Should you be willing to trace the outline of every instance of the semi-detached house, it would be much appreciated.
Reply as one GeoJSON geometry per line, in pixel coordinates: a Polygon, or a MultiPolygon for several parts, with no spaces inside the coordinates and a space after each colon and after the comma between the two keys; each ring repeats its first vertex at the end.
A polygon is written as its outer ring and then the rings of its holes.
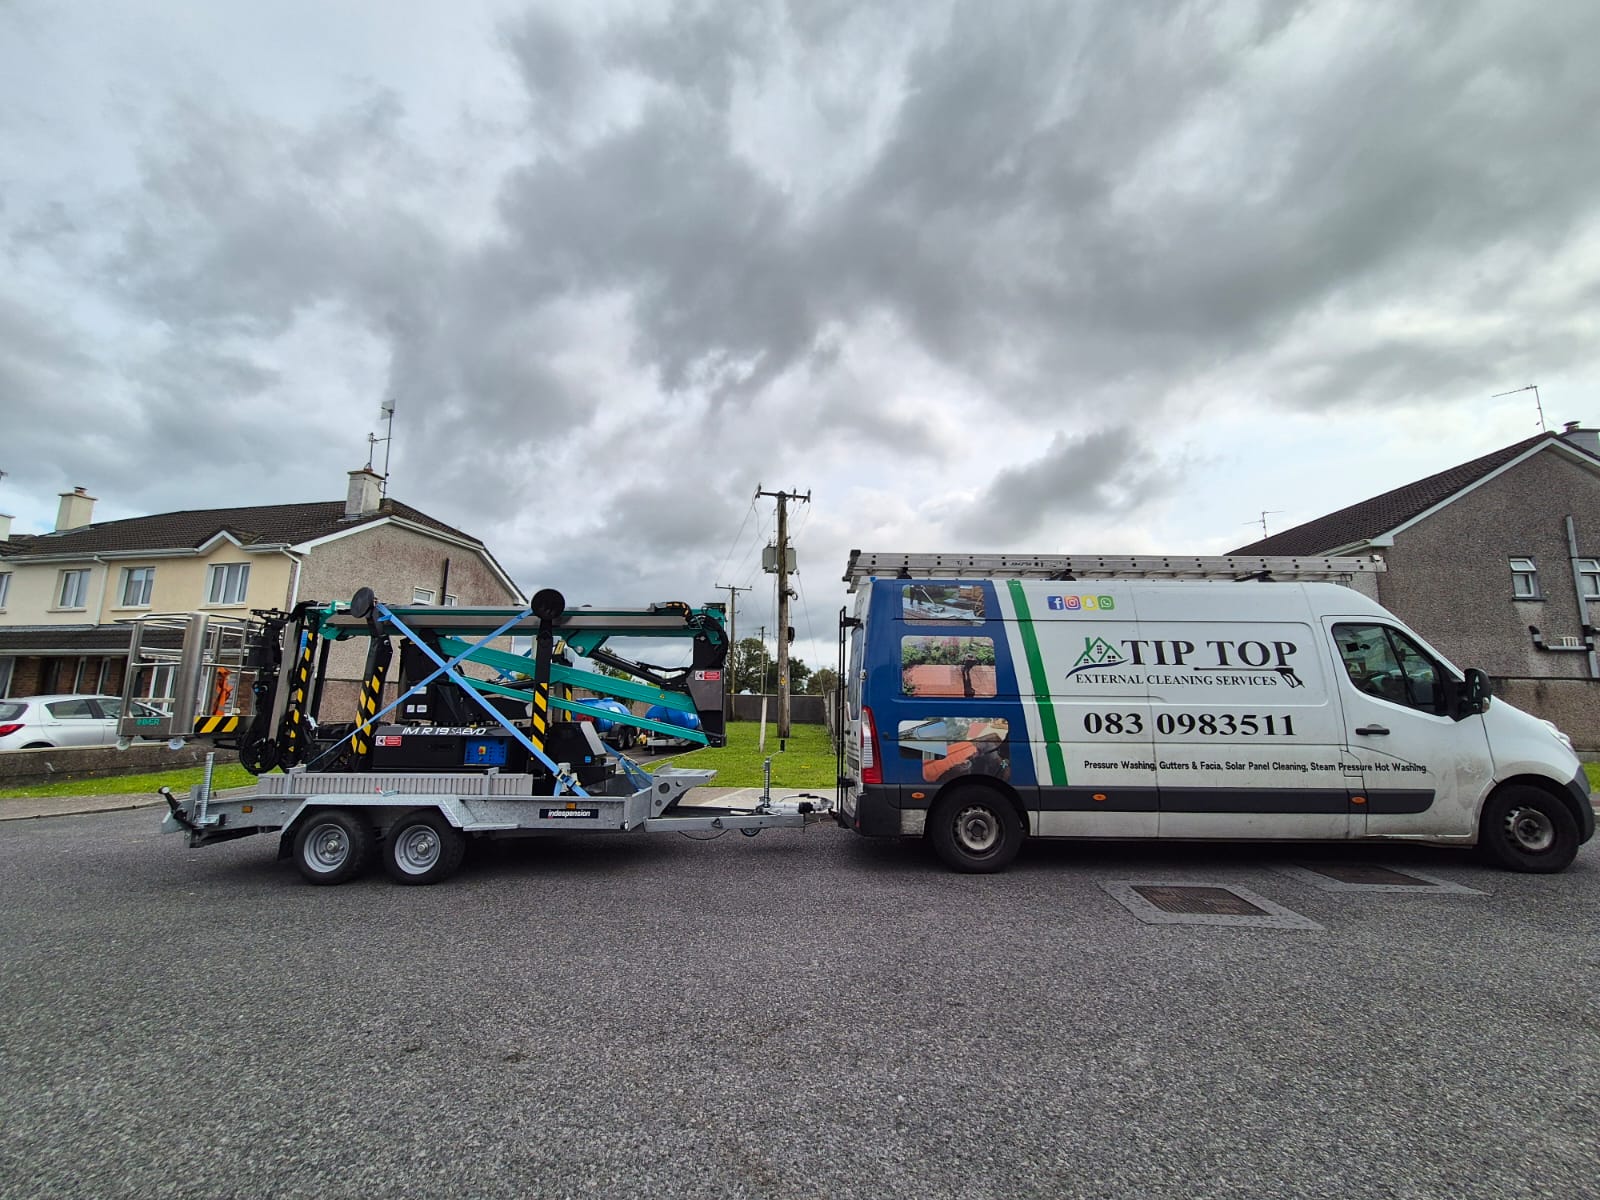
{"type": "Polygon", "coordinates": [[[1375,555],[1385,559],[1386,570],[1363,579],[1379,602],[1405,620],[1458,666],[1478,666],[1492,677],[1497,695],[1558,724],[1582,750],[1600,750],[1600,519],[1600,434],[1573,421],[1560,433],[1542,433],[1239,548],[1233,554],[1294,556],[1375,555]]]}
{"type": "MultiPolygon", "coordinates": [[[[368,469],[351,471],[346,500],[183,511],[98,523],[91,521],[95,500],[82,488],[62,494],[55,531],[46,534],[9,536],[9,518],[0,518],[0,697],[64,693],[120,693],[131,635],[128,621],[142,614],[202,611],[244,616],[254,609],[290,608],[300,600],[346,600],[363,585],[390,603],[477,606],[521,605],[523,595],[481,540],[382,494],[380,478],[368,469]]],[[[350,645],[330,659],[328,707],[353,698],[363,659],[350,645]]]]}

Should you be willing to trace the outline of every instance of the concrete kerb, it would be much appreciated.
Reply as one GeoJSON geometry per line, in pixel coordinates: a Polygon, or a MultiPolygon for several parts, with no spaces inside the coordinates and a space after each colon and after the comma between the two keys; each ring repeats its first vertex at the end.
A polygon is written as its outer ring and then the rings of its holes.
{"type": "MultiPolygon", "coordinates": [[[[130,793],[114,795],[90,795],[67,797],[0,799],[0,821],[32,819],[57,816],[78,815],[164,806],[162,798],[154,794],[130,793]]],[[[689,806],[755,809],[762,795],[759,787],[713,787],[695,788],[683,802],[689,806]]],[[[774,788],[771,793],[773,801],[793,801],[797,799],[830,799],[824,789],[774,788]]],[[[240,789],[225,789],[216,793],[223,796],[240,789]]]]}

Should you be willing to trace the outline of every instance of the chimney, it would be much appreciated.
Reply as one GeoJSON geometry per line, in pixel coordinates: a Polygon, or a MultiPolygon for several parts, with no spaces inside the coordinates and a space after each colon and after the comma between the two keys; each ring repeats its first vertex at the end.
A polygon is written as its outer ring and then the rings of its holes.
{"type": "Polygon", "coordinates": [[[79,528],[91,524],[93,507],[97,498],[89,496],[83,486],[76,486],[72,492],[60,494],[60,503],[55,528],[56,532],[79,528]]]}
{"type": "Polygon", "coordinates": [[[381,499],[381,478],[368,467],[349,471],[349,485],[344,519],[353,520],[374,515],[378,510],[381,499]]]}
{"type": "Polygon", "coordinates": [[[11,525],[13,519],[12,515],[0,513],[0,542],[9,540],[11,525]]]}
{"type": "Polygon", "coordinates": [[[1580,428],[1580,421],[1569,421],[1564,424],[1560,437],[1595,456],[1600,457],[1600,430],[1580,428]]]}

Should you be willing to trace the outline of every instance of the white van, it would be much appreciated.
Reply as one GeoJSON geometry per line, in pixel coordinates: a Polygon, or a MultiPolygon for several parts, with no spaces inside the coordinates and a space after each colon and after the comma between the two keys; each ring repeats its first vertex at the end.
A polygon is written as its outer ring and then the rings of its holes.
{"type": "Polygon", "coordinates": [[[854,617],[844,617],[845,740],[838,809],[840,823],[865,835],[927,837],[950,867],[969,872],[1000,871],[1014,858],[1024,837],[1404,841],[1479,847],[1509,869],[1543,872],[1563,870],[1595,829],[1588,782],[1569,740],[1554,725],[1492,698],[1483,672],[1458,669],[1388,611],[1350,587],[1320,582],[1183,582],[1116,579],[919,578],[909,583],[903,567],[899,578],[845,576],[860,594],[854,617]]]}

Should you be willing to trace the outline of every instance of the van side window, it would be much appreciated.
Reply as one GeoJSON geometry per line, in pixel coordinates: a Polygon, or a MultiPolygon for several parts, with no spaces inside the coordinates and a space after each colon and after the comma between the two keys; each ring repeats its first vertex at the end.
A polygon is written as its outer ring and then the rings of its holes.
{"type": "Polygon", "coordinates": [[[1429,712],[1441,712],[1443,700],[1437,667],[1410,637],[1391,627],[1373,624],[1340,624],[1334,626],[1333,633],[1341,658],[1356,689],[1380,699],[1429,712]]]}

